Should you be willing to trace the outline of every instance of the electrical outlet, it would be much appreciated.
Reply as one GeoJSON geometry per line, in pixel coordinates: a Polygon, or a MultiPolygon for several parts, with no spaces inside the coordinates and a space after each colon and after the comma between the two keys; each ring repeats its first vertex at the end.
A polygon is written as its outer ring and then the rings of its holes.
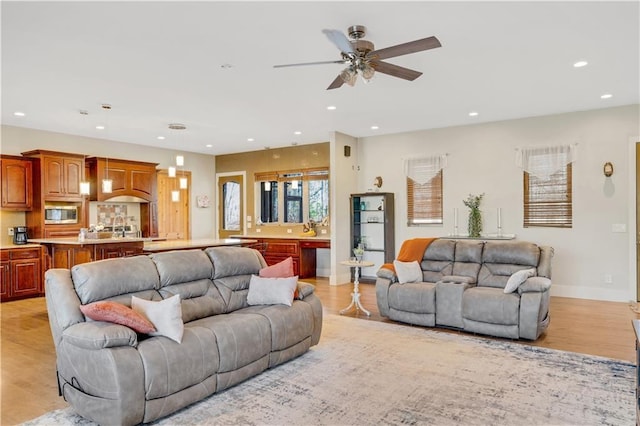
{"type": "Polygon", "coordinates": [[[256,232],[259,233],[261,232],[261,229],[260,228],[256,228],[256,232]]]}
{"type": "Polygon", "coordinates": [[[288,228],[287,231],[288,234],[291,234],[292,233],[292,229],[288,228]]]}
{"type": "Polygon", "coordinates": [[[611,284],[613,283],[613,279],[611,274],[605,274],[604,277],[604,283],[607,284],[611,284]]]}
{"type": "Polygon", "coordinates": [[[321,234],[327,234],[327,230],[326,229],[322,229],[321,232],[321,234]]]}
{"type": "Polygon", "coordinates": [[[247,228],[250,229],[252,228],[252,224],[251,222],[247,222],[247,228]]]}
{"type": "Polygon", "coordinates": [[[625,233],[626,231],[626,224],[613,224],[612,227],[612,232],[617,233],[625,233]]]}
{"type": "Polygon", "coordinates": [[[9,236],[13,236],[14,234],[14,229],[11,227],[9,227],[8,230],[8,234],[9,236]]]}

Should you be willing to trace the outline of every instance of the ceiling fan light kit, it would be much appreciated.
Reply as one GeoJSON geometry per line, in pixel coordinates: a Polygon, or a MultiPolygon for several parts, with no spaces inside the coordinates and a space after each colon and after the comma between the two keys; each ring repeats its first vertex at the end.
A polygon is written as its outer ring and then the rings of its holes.
{"type": "Polygon", "coordinates": [[[350,86],[354,86],[359,73],[365,82],[369,82],[374,76],[378,72],[410,81],[416,80],[423,73],[389,63],[381,60],[441,47],[439,40],[433,36],[377,50],[372,42],[363,39],[366,33],[366,28],[360,24],[348,27],[348,34],[351,40],[340,31],[327,29],[322,31],[328,38],[341,52],[342,60],[276,65],[275,68],[308,65],[328,64],[333,63],[347,65],[333,81],[326,90],[339,88],[345,83],[350,86]]]}

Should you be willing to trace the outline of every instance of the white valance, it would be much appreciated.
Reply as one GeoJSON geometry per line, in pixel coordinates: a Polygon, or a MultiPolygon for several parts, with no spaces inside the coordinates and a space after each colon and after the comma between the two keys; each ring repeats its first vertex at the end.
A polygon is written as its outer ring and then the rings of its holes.
{"type": "Polygon", "coordinates": [[[567,164],[571,163],[576,159],[577,151],[577,144],[572,145],[568,145],[541,147],[519,148],[516,153],[516,165],[531,175],[544,180],[548,180],[551,176],[564,168],[567,164]]]}
{"type": "Polygon", "coordinates": [[[446,155],[405,159],[405,174],[414,181],[419,184],[424,184],[428,182],[440,172],[447,164],[447,156],[446,155]]]}

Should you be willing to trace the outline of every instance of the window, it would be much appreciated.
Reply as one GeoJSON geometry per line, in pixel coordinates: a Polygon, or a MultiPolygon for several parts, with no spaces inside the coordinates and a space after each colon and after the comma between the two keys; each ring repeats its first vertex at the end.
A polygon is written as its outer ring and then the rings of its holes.
{"type": "Polygon", "coordinates": [[[302,191],[302,186],[297,184],[294,185],[293,182],[286,181],[284,184],[285,192],[284,207],[284,217],[286,223],[303,223],[302,191]]]}
{"type": "Polygon", "coordinates": [[[328,203],[329,195],[328,169],[324,167],[311,169],[293,170],[282,172],[264,172],[255,174],[256,190],[256,205],[260,210],[259,215],[263,223],[276,223],[280,221],[284,223],[303,223],[310,220],[320,223],[328,216],[329,207],[328,203]],[[283,194],[282,198],[277,194],[283,194]],[[269,190],[266,190],[268,184],[269,190]]]}
{"type": "Polygon", "coordinates": [[[231,181],[223,184],[223,230],[240,230],[240,183],[231,181]]]}
{"type": "Polygon", "coordinates": [[[278,182],[275,181],[260,182],[261,217],[261,221],[264,223],[278,222],[278,182]]]}
{"type": "Polygon", "coordinates": [[[572,228],[572,163],[574,156],[574,146],[560,146],[548,148],[535,148],[522,150],[521,157],[521,165],[524,170],[523,179],[523,193],[524,227],[549,227],[572,228]]]}
{"type": "Polygon", "coordinates": [[[417,158],[405,160],[405,173],[407,177],[407,222],[408,226],[414,226],[443,223],[443,169],[446,165],[446,155],[429,157],[417,158]]]}
{"type": "Polygon", "coordinates": [[[413,226],[427,224],[443,224],[442,192],[443,173],[441,169],[436,175],[427,182],[423,184],[419,184],[409,177],[407,177],[408,222],[408,226],[413,226]]]}

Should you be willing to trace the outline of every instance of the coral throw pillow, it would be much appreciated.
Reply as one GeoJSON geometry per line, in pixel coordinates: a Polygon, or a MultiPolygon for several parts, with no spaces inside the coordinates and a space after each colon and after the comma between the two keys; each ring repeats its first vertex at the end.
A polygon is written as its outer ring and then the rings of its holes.
{"type": "Polygon", "coordinates": [[[148,334],[157,331],[152,323],[141,315],[125,305],[120,303],[109,301],[100,301],[80,306],[80,309],[85,316],[93,320],[109,322],[126,326],[139,333],[148,334]]]}
{"type": "Polygon", "coordinates": [[[286,278],[294,276],[293,261],[292,257],[288,257],[288,258],[276,264],[263,268],[259,272],[259,276],[265,278],[286,278]]]}

